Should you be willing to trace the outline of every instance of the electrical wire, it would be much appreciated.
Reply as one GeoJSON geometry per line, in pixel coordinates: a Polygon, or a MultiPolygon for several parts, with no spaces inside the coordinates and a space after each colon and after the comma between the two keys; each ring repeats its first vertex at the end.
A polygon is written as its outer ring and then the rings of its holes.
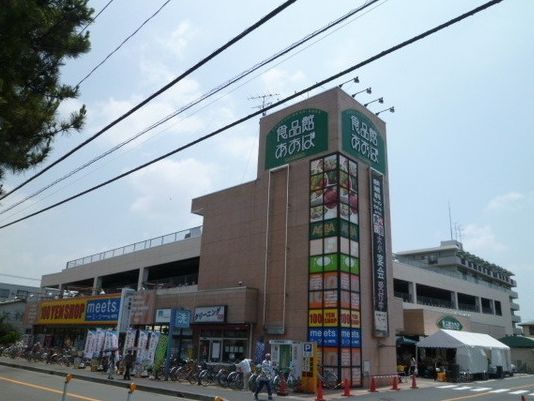
{"type": "Polygon", "coordinates": [[[308,92],[354,71],[418,41],[459,22],[484,10],[503,1],[504,0],[492,0],[463,14],[398,44],[344,70],[291,95],[222,127],[204,136],[199,138],[158,157],[125,172],[108,180],[63,200],[6,224],[0,226],[0,230],[40,214],[82,196],[108,185],[144,168],[206,140],[233,127],[261,114],[266,111],[279,106],[308,92]]]}
{"type": "Polygon", "coordinates": [[[178,109],[126,140],[116,145],[110,149],[40,189],[0,211],[0,215],[5,213],[28,200],[31,199],[82,170],[86,168],[138,138],[198,104],[240,80],[251,74],[255,71],[266,65],[287,54],[291,51],[332,28],[381,0],[372,0],[352,10],[321,28],[309,34],[271,56],[256,64],[222,84],[212,89],[186,105],[178,109]]]}
{"type": "Polygon", "coordinates": [[[107,8],[114,0],[109,0],[109,2],[96,14],[94,18],[91,19],[78,34],[79,35],[80,35],[97,19],[107,8]]]}
{"type": "Polygon", "coordinates": [[[101,66],[114,54],[128,41],[135,35],[152,19],[172,0],[167,0],[148,18],[132,33],[128,36],[112,51],[99,63],[86,75],[75,85],[78,87],[86,80],[101,66]]]}
{"type": "Polygon", "coordinates": [[[166,91],[184,78],[233,45],[255,30],[278,14],[286,8],[298,0],[288,0],[263,17],[255,23],[214,51],[176,78],[171,81],[120,116],[107,125],[92,136],[81,143],[40,171],[27,179],[16,187],[0,196],[0,200],[4,199],[29,183],[86,145],[135,112],[166,91]]]}

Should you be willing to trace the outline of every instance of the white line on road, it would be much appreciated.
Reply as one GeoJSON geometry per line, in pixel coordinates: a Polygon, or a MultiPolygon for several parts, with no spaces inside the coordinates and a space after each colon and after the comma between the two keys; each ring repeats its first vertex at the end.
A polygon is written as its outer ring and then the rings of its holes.
{"type": "Polygon", "coordinates": [[[517,395],[526,393],[530,390],[517,390],[519,391],[510,392],[509,394],[517,395]]]}
{"type": "Polygon", "coordinates": [[[500,393],[505,392],[510,390],[505,388],[503,389],[498,389],[490,391],[488,392],[493,393],[500,393]]]}
{"type": "Polygon", "coordinates": [[[491,390],[491,387],[478,387],[471,390],[474,392],[480,392],[484,391],[491,390]]]}
{"type": "Polygon", "coordinates": [[[444,389],[457,387],[457,385],[453,385],[455,384],[451,385],[438,386],[439,389],[444,389]]]}
{"type": "Polygon", "coordinates": [[[459,387],[453,388],[453,390],[469,390],[473,388],[469,386],[463,386],[459,387]]]}

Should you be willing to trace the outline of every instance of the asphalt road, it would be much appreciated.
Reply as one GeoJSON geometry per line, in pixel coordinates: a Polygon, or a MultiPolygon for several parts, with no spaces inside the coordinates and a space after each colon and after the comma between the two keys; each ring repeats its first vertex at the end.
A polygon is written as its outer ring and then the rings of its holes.
{"type": "MultiPolygon", "coordinates": [[[[63,377],[2,366],[0,366],[0,401],[60,401],[62,397],[65,380],[63,377]]],[[[126,401],[128,396],[128,390],[125,383],[125,388],[95,383],[87,381],[73,379],[68,386],[66,401],[126,401]]],[[[167,396],[146,392],[136,391],[131,394],[130,401],[177,401],[178,397],[167,396]]],[[[179,400],[186,400],[182,398],[179,400]]]]}
{"type": "Polygon", "coordinates": [[[358,396],[357,400],[374,401],[485,401],[521,401],[523,396],[528,401],[534,400],[534,375],[516,375],[516,376],[498,380],[479,381],[467,383],[440,383],[433,387],[422,388],[415,390],[410,390],[395,392],[384,392],[370,393],[358,396]]]}

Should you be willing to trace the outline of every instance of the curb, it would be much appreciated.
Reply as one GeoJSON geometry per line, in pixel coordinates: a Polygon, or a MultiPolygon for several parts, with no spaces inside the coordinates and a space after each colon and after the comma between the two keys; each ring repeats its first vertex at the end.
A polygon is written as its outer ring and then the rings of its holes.
{"type": "MultiPolygon", "coordinates": [[[[142,391],[165,395],[174,396],[180,398],[184,398],[202,401],[213,401],[216,399],[223,400],[223,398],[216,396],[212,396],[186,392],[182,391],[171,390],[138,384],[136,383],[137,387],[137,391],[142,391]]],[[[129,389],[129,383],[100,378],[93,377],[72,373],[74,379],[109,385],[126,389],[129,389]]],[[[67,373],[54,370],[31,366],[21,365],[0,361],[0,365],[42,373],[64,377],[68,374],[67,373]]]]}

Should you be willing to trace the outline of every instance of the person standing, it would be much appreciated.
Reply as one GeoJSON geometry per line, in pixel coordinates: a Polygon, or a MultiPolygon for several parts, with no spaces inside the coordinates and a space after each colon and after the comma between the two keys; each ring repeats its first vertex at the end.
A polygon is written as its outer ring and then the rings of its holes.
{"type": "Polygon", "coordinates": [[[124,372],[123,379],[126,380],[131,380],[130,373],[131,367],[132,369],[133,358],[131,350],[128,350],[126,355],[124,357],[124,372]]]}
{"type": "Polygon", "coordinates": [[[416,374],[417,368],[417,363],[415,357],[412,357],[410,361],[410,368],[409,372],[410,376],[416,374]]]}
{"type": "Polygon", "coordinates": [[[274,371],[273,366],[271,360],[271,354],[267,353],[261,365],[261,372],[257,380],[257,385],[256,390],[254,394],[254,399],[258,401],[258,394],[263,388],[265,385],[267,388],[268,396],[268,400],[272,400],[272,387],[271,382],[274,377],[274,371]]]}
{"type": "Polygon", "coordinates": [[[251,374],[251,365],[250,365],[252,361],[251,359],[243,358],[236,366],[238,367],[243,376],[243,390],[247,390],[248,388],[248,384],[249,378],[251,374]]]}
{"type": "Polygon", "coordinates": [[[108,359],[108,371],[107,369],[108,375],[108,379],[112,380],[114,379],[115,363],[115,352],[112,350],[110,350],[110,353],[108,359]]]}

